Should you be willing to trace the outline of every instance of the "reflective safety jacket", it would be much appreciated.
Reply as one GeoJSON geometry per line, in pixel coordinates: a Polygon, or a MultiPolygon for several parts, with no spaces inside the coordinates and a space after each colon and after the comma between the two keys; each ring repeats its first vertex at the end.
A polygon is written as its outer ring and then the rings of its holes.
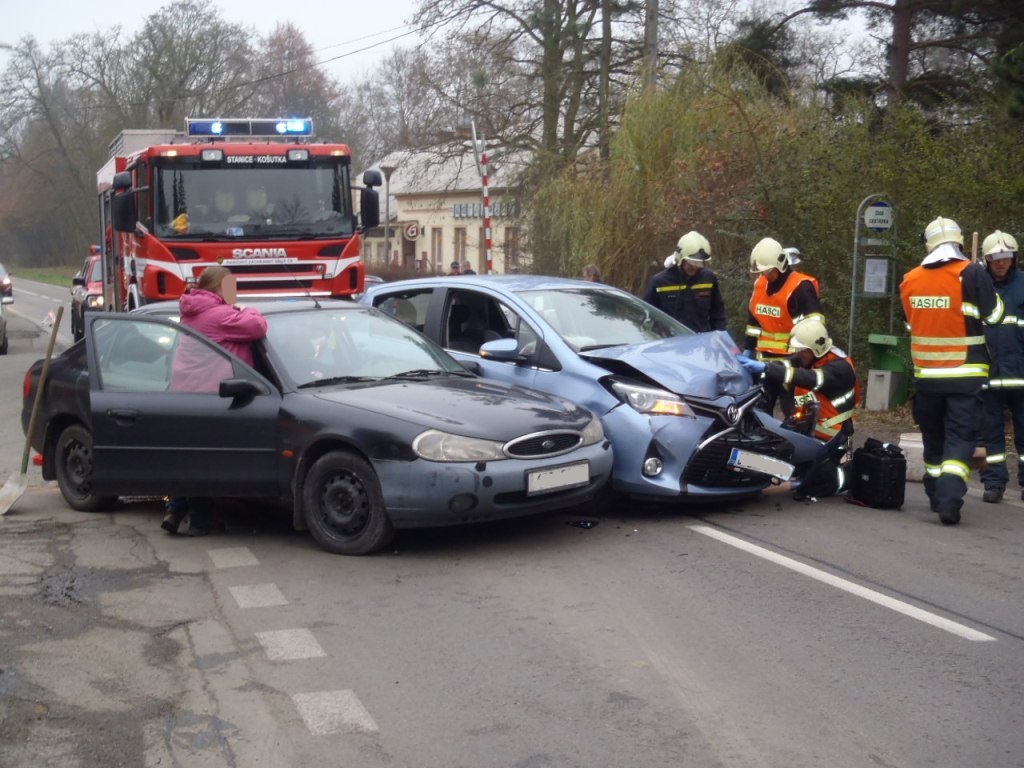
{"type": "Polygon", "coordinates": [[[694,331],[727,330],[726,312],[717,277],[710,268],[703,267],[691,277],[681,267],[674,265],[654,275],[646,289],[643,298],[648,303],[664,311],[694,331]]]}
{"type": "Polygon", "coordinates": [[[961,257],[922,264],[906,274],[900,286],[901,301],[911,333],[911,348],[916,386],[925,391],[967,391],[983,386],[989,374],[989,356],[985,345],[984,326],[998,324],[1003,316],[1003,305],[988,275],[981,266],[961,257]]]}
{"type": "Polygon", "coordinates": [[[809,316],[822,314],[817,280],[810,276],[789,269],[770,284],[763,273],[755,282],[749,305],[749,314],[744,348],[756,350],[760,359],[771,359],[787,356],[791,330],[796,322],[809,316]]]}
{"type": "Polygon", "coordinates": [[[845,352],[834,346],[824,355],[814,360],[809,369],[796,366],[791,359],[772,361],[766,365],[765,378],[780,384],[792,392],[797,406],[817,404],[818,410],[814,436],[826,442],[841,432],[851,436],[854,431],[854,408],[861,396],[860,387],[853,361],[845,352]]]}
{"type": "Polygon", "coordinates": [[[1024,389],[1024,272],[1014,268],[1009,271],[1004,281],[995,284],[995,289],[1004,304],[1005,314],[1000,324],[986,327],[984,332],[991,358],[990,378],[989,385],[991,389],[1024,389]]]}

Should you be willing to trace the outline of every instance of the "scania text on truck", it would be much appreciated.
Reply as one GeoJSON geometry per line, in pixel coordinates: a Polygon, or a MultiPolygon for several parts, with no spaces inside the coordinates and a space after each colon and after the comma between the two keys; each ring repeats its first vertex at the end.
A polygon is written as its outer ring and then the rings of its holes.
{"type": "Polygon", "coordinates": [[[109,161],[96,173],[104,248],[104,278],[108,307],[128,311],[149,302],[178,298],[208,265],[221,263],[237,276],[240,297],[290,296],[345,297],[362,292],[365,274],[360,253],[362,232],[379,224],[379,171],[365,171],[358,212],[354,207],[350,151],[347,145],[315,142],[311,119],[196,119],[188,118],[183,133],[170,130],[124,130],[111,144],[109,161]]]}

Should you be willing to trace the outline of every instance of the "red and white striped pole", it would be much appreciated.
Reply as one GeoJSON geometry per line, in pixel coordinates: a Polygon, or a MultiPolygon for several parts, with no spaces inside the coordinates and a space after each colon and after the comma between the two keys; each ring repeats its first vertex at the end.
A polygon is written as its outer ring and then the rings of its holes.
{"type": "Polygon", "coordinates": [[[482,177],[484,216],[484,230],[486,255],[486,267],[488,275],[493,272],[492,251],[491,214],[488,185],[488,175],[486,146],[484,143],[481,155],[482,177]]]}

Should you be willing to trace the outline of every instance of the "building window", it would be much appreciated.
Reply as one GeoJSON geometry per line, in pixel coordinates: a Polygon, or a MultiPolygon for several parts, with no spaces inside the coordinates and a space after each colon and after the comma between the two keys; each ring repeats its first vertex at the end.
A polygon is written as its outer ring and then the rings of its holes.
{"type": "Polygon", "coordinates": [[[481,271],[485,273],[487,272],[489,267],[488,262],[486,227],[481,226],[479,230],[479,252],[478,259],[483,268],[481,271]]]}
{"type": "Polygon", "coordinates": [[[434,271],[442,273],[447,272],[447,266],[444,261],[443,242],[443,236],[444,232],[443,228],[437,227],[431,229],[431,254],[432,264],[434,271]]]}
{"type": "Polygon", "coordinates": [[[468,255],[467,248],[467,232],[466,228],[460,227],[454,229],[454,259],[461,261],[466,260],[468,255]]]}
{"type": "Polygon", "coordinates": [[[511,273],[517,273],[521,268],[519,227],[506,226],[504,229],[504,252],[507,271],[511,273]]]}

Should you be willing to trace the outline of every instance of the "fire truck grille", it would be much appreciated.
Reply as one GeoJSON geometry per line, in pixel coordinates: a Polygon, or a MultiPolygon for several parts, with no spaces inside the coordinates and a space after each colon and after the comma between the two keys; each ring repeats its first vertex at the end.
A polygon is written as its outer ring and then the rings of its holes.
{"type": "Polygon", "coordinates": [[[314,281],[310,279],[302,279],[296,278],[277,280],[239,281],[238,288],[239,292],[259,292],[263,291],[286,292],[294,293],[314,290],[314,281]]]}
{"type": "Polygon", "coordinates": [[[298,274],[315,275],[314,269],[314,265],[302,263],[289,264],[247,265],[232,265],[230,261],[223,263],[235,274],[242,275],[251,274],[256,275],[290,273],[298,274]]]}

